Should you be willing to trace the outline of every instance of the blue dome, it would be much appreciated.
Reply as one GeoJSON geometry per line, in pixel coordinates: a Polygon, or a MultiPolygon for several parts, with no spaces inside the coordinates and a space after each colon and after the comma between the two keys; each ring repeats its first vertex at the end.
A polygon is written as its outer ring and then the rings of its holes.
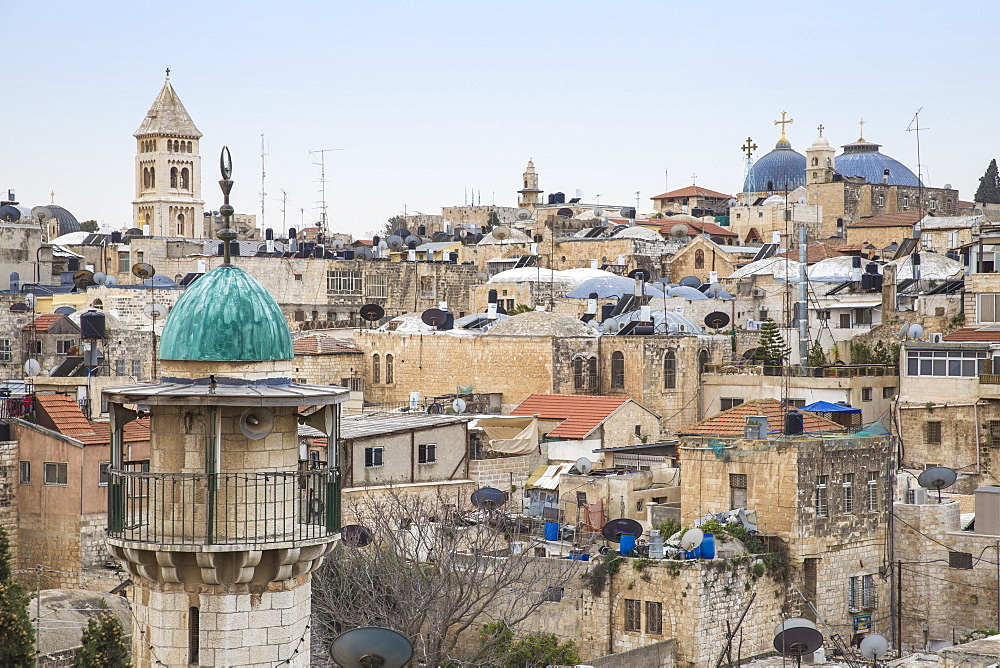
{"type": "Polygon", "coordinates": [[[898,161],[879,152],[880,145],[862,140],[843,146],[844,152],[835,158],[835,170],[845,177],[863,177],[868,183],[881,183],[885,169],[889,170],[888,185],[920,186],[920,182],[916,175],[904,165],[898,161]]]}
{"type": "Polygon", "coordinates": [[[775,149],[759,158],[753,165],[743,187],[743,192],[756,192],[792,190],[806,184],[806,157],[792,149],[789,141],[782,139],[776,144],[775,149]]]}

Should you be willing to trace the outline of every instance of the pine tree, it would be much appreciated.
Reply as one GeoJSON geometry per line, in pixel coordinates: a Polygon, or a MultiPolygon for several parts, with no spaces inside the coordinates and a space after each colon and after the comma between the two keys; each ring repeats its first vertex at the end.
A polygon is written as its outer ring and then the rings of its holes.
{"type": "Polygon", "coordinates": [[[768,318],[761,324],[761,331],[759,339],[757,358],[773,365],[781,365],[785,359],[789,356],[790,350],[781,334],[777,323],[772,318],[768,318]]]}
{"type": "Polygon", "coordinates": [[[24,588],[14,577],[11,562],[9,538],[5,529],[0,525],[0,665],[17,667],[34,665],[34,644],[35,636],[28,612],[29,597],[24,588]]]}
{"type": "Polygon", "coordinates": [[[81,639],[81,647],[76,650],[73,663],[74,668],[125,668],[131,666],[128,646],[125,641],[125,632],[117,617],[109,610],[105,609],[95,618],[90,619],[81,639]]]}
{"type": "Polygon", "coordinates": [[[979,186],[975,195],[975,202],[983,204],[988,203],[1000,203],[1000,172],[997,165],[996,159],[993,159],[989,165],[983,177],[981,177],[979,186]]]}
{"type": "Polygon", "coordinates": [[[821,344],[817,339],[808,350],[807,366],[812,367],[817,367],[826,363],[826,357],[821,344]]]}

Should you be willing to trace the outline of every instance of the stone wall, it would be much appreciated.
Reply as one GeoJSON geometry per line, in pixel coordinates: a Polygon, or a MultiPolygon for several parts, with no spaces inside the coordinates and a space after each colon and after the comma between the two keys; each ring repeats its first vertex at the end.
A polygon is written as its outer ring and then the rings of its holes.
{"type": "Polygon", "coordinates": [[[588,660],[589,664],[596,668],[672,668],[676,665],[675,660],[677,649],[677,642],[672,639],[623,652],[588,660]]]}
{"type": "Polygon", "coordinates": [[[18,564],[18,548],[19,542],[18,519],[19,458],[19,441],[0,441],[0,524],[8,534],[13,564],[18,564]]]}
{"type": "MultiPolygon", "coordinates": [[[[937,404],[932,406],[911,404],[899,406],[897,430],[904,445],[901,466],[921,470],[930,464],[950,467],[975,474],[981,471],[989,480],[1000,474],[1000,430],[993,436],[990,425],[1000,419],[1000,403],[983,401],[977,405],[971,402],[937,404]],[[939,423],[933,429],[939,436],[931,430],[932,423],[939,423]]],[[[934,378],[935,385],[939,380],[951,380],[934,378]]]]}
{"type": "Polygon", "coordinates": [[[545,463],[542,457],[536,453],[530,454],[469,461],[469,476],[479,487],[492,487],[506,491],[511,491],[512,486],[523,491],[527,479],[536,466],[545,463]]]}

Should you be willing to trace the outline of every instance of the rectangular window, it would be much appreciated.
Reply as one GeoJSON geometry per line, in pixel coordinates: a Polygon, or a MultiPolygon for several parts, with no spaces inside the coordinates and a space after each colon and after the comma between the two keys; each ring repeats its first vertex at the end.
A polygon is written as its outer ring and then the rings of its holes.
{"type": "Polygon", "coordinates": [[[767,309],[759,309],[758,318],[758,319],[762,321],[767,319],[768,315],[768,313],[767,309]]]}
{"type": "Polygon", "coordinates": [[[642,602],[638,600],[625,599],[625,623],[624,630],[627,632],[641,632],[641,608],[642,602]]]}
{"type": "Polygon", "coordinates": [[[839,328],[846,329],[851,328],[852,324],[852,320],[850,312],[840,314],[839,319],[839,328]]]}
{"type": "Polygon", "coordinates": [[[869,512],[877,512],[879,509],[879,494],[878,485],[879,473],[876,471],[868,472],[867,489],[867,504],[869,512]]]}
{"type": "Polygon", "coordinates": [[[387,298],[389,290],[389,276],[385,274],[374,274],[365,277],[365,293],[367,297],[374,298],[387,298]]]}
{"type": "Polygon", "coordinates": [[[928,249],[932,248],[932,237],[930,233],[921,233],[921,244],[923,249],[928,249]]]}
{"type": "Polygon", "coordinates": [[[854,514],[854,473],[845,473],[842,484],[843,498],[843,514],[854,514]]]}
{"type": "Polygon", "coordinates": [[[987,360],[988,352],[984,351],[956,350],[907,350],[907,376],[975,377],[983,373],[987,360]]]}
{"type": "Polygon", "coordinates": [[[418,447],[418,463],[424,464],[429,463],[433,463],[437,461],[436,449],[437,445],[433,443],[428,444],[420,444],[418,447]]]}
{"type": "Polygon", "coordinates": [[[547,602],[561,602],[564,592],[564,587],[546,587],[543,593],[543,600],[547,602]]]}
{"type": "Polygon", "coordinates": [[[863,402],[871,402],[873,399],[873,388],[869,387],[863,387],[861,391],[861,398],[863,402]]]}
{"type": "Polygon", "coordinates": [[[817,315],[818,319],[822,321],[830,321],[831,313],[829,309],[818,310],[817,315]]]}
{"type": "Polygon", "coordinates": [[[29,341],[26,346],[26,348],[29,354],[40,355],[42,354],[42,343],[39,339],[34,341],[29,341]]]}
{"type": "Polygon", "coordinates": [[[815,492],[815,510],[818,517],[828,517],[828,501],[827,492],[828,476],[824,475],[817,477],[817,482],[815,492]]]}
{"type": "Polygon", "coordinates": [[[189,608],[188,631],[188,665],[199,665],[200,661],[200,614],[198,606],[189,608]]]}
{"type": "Polygon", "coordinates": [[[973,565],[972,554],[970,553],[949,551],[949,567],[957,569],[972,569],[973,565]]]}
{"type": "Polygon", "coordinates": [[[788,400],[788,405],[794,408],[801,408],[805,407],[806,403],[806,399],[797,399],[793,398],[788,400]]]}
{"type": "Polygon", "coordinates": [[[724,397],[720,399],[720,410],[724,411],[735,407],[744,403],[744,398],[726,398],[724,397]]]}
{"type": "Polygon", "coordinates": [[[930,210],[936,210],[937,208],[937,200],[935,199],[931,199],[930,202],[930,210]]]}
{"type": "Polygon", "coordinates": [[[907,210],[909,205],[909,198],[904,196],[902,199],[902,208],[903,210],[907,210]]]}
{"type": "Polygon", "coordinates": [[[67,485],[67,470],[68,464],[64,462],[62,463],[44,462],[44,485],[58,485],[62,486],[67,485]]]}
{"type": "Polygon", "coordinates": [[[137,379],[141,378],[142,374],[142,360],[133,359],[131,365],[132,375],[137,379]]]}
{"type": "Polygon", "coordinates": [[[890,399],[896,395],[896,387],[882,387],[882,395],[884,399],[890,399]]]}
{"type": "Polygon", "coordinates": [[[869,308],[862,308],[860,309],[855,309],[855,324],[866,325],[872,325],[873,309],[869,308]]]}
{"type": "MultiPolygon", "coordinates": [[[[420,299],[434,299],[436,294],[435,285],[435,276],[419,276],[419,283],[420,299]]],[[[509,310],[514,306],[512,305],[507,308],[509,310]]]]}
{"type": "Polygon", "coordinates": [[[99,485],[104,486],[108,485],[109,481],[109,470],[112,462],[99,462],[99,485]]]}
{"type": "Polygon", "coordinates": [[[12,360],[12,344],[11,339],[4,338],[0,338],[0,362],[8,362],[12,360]]]}
{"type": "Polygon", "coordinates": [[[116,375],[121,376],[128,375],[128,361],[123,359],[117,359],[115,362],[115,371],[116,375]]]}
{"type": "Polygon", "coordinates": [[[365,447],[365,468],[383,467],[383,459],[384,447],[365,447]]]}
{"type": "Polygon", "coordinates": [[[862,591],[861,602],[862,608],[870,610],[876,608],[876,584],[873,575],[864,575],[862,578],[862,591]]]}
{"type": "Polygon", "coordinates": [[[71,340],[57,340],[57,354],[66,355],[74,346],[74,342],[71,340]]]}
{"type": "Polygon", "coordinates": [[[20,484],[24,484],[26,485],[31,484],[31,461],[20,461],[20,484]]]}
{"type": "Polygon", "coordinates": [[[1000,420],[989,420],[987,424],[988,433],[987,436],[987,444],[992,447],[1000,447],[1000,420]]]}
{"type": "Polygon", "coordinates": [[[929,421],[925,423],[925,441],[927,444],[938,445],[942,444],[942,423],[939,421],[929,421]]]}
{"type": "Polygon", "coordinates": [[[662,631],[662,605],[660,602],[646,601],[646,633],[653,634],[660,634],[662,631]]]}
{"type": "Polygon", "coordinates": [[[747,508],[747,490],[748,482],[746,474],[729,474],[731,500],[730,505],[730,509],[747,508]]]}
{"type": "Polygon", "coordinates": [[[977,319],[979,323],[995,323],[1000,322],[1000,294],[993,294],[986,293],[978,295],[978,300],[977,319]]]}
{"type": "Polygon", "coordinates": [[[860,585],[860,578],[856,576],[848,577],[848,607],[853,611],[858,611],[861,596],[860,585]]]}
{"type": "Polygon", "coordinates": [[[118,273],[129,274],[131,270],[130,253],[127,251],[118,251],[118,273]]]}
{"type": "Polygon", "coordinates": [[[884,206],[884,196],[880,195],[878,196],[877,197],[877,206],[880,207],[884,206]]]}
{"type": "Polygon", "coordinates": [[[327,270],[327,291],[328,295],[342,294],[361,294],[362,286],[361,272],[357,271],[339,270],[327,270]]]}

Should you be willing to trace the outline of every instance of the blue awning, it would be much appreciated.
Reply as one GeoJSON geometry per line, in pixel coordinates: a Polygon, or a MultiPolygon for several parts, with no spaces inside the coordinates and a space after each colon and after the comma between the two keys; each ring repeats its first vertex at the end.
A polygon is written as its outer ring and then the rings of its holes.
{"type": "Polygon", "coordinates": [[[834,403],[823,401],[818,401],[803,407],[800,410],[812,412],[825,413],[846,413],[859,414],[863,411],[859,409],[834,403]]]}

